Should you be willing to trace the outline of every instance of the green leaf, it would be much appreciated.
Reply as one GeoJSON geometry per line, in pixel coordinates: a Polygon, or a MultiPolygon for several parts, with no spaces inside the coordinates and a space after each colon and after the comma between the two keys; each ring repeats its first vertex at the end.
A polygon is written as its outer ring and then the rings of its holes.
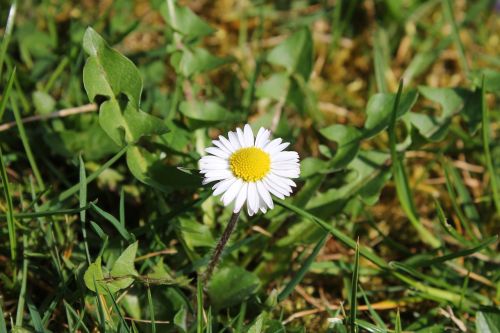
{"type": "Polygon", "coordinates": [[[285,67],[289,75],[296,74],[301,75],[306,82],[312,72],[314,56],[313,53],[313,42],[311,32],[306,27],[293,34],[284,41],[270,51],[267,57],[267,61],[273,64],[285,67]]]}
{"type": "Polygon", "coordinates": [[[38,113],[42,115],[52,113],[55,109],[55,105],[56,103],[52,96],[45,92],[40,91],[36,91],[32,94],[33,102],[34,106],[38,113]]]}
{"type": "Polygon", "coordinates": [[[289,76],[284,73],[280,72],[278,73],[274,73],[270,76],[258,86],[255,93],[257,97],[262,98],[270,98],[276,100],[280,100],[286,97],[290,84],[289,76]]]}
{"type": "MultiPolygon", "coordinates": [[[[94,263],[90,264],[84,274],[84,280],[85,284],[89,290],[96,292],[96,288],[98,293],[103,294],[107,294],[107,289],[104,280],[104,275],[102,271],[101,262],[101,257],[98,257],[94,263]]],[[[110,285],[110,292],[115,292],[118,290],[114,290],[110,285]]]]}
{"type": "Polygon", "coordinates": [[[247,332],[250,333],[260,333],[264,332],[264,321],[266,320],[267,314],[266,312],[263,312],[259,314],[259,315],[248,329],[247,332]]]}
{"type": "Polygon", "coordinates": [[[146,184],[163,191],[168,191],[174,188],[182,188],[197,187],[201,186],[201,179],[198,175],[194,175],[184,171],[176,167],[167,165],[160,160],[157,156],[138,146],[132,146],[128,148],[126,157],[128,166],[131,172],[137,179],[146,184]]]}
{"type": "Polygon", "coordinates": [[[478,311],[476,314],[476,332],[487,333],[500,333],[500,313],[497,311],[478,311]]]}
{"type": "Polygon", "coordinates": [[[188,126],[193,129],[210,126],[224,122],[235,122],[241,119],[241,115],[229,111],[221,106],[217,103],[212,101],[207,101],[203,102],[199,101],[183,101],[180,105],[180,112],[189,119],[188,126]]]}
{"type": "Polygon", "coordinates": [[[361,134],[356,128],[349,126],[335,124],[328,127],[321,129],[320,133],[326,138],[337,143],[337,150],[333,158],[330,162],[330,167],[337,168],[342,168],[348,165],[356,156],[359,150],[361,134]]]}
{"type": "Polygon", "coordinates": [[[500,71],[494,69],[488,68],[484,68],[473,72],[472,79],[476,86],[481,87],[483,78],[484,76],[484,88],[486,92],[490,92],[494,93],[500,91],[500,71]]]}
{"type": "Polygon", "coordinates": [[[85,51],[89,56],[83,70],[83,77],[84,85],[90,100],[96,102],[105,101],[100,104],[99,121],[102,128],[119,146],[136,142],[141,136],[166,133],[167,129],[162,120],[139,110],[140,99],[142,88],[142,82],[139,72],[133,63],[114,49],[110,48],[101,36],[91,28],[88,28],[83,39],[83,46],[85,51]]]}
{"type": "Polygon", "coordinates": [[[84,281],[88,289],[95,292],[97,286],[97,292],[101,294],[108,295],[108,289],[110,293],[114,293],[121,289],[127,288],[133,283],[134,279],[138,274],[134,267],[134,262],[137,250],[138,243],[136,242],[128,246],[115,262],[109,274],[104,274],[101,264],[101,257],[98,257],[94,263],[90,264],[84,275],[84,281]]]}
{"type": "Polygon", "coordinates": [[[240,303],[255,293],[260,286],[260,281],[254,274],[249,272],[242,268],[235,266],[225,267],[218,270],[213,276],[208,286],[208,293],[212,305],[217,309],[229,307],[240,303]]]}
{"type": "Polygon", "coordinates": [[[108,284],[118,289],[122,289],[126,288],[132,284],[134,280],[132,276],[137,276],[138,272],[135,270],[134,263],[137,251],[138,245],[137,241],[127,247],[118,258],[113,265],[110,273],[114,280],[108,284]]]}
{"type": "MultiPolygon", "coordinates": [[[[389,94],[379,93],[370,97],[366,109],[366,114],[367,118],[364,127],[364,131],[363,135],[365,139],[375,136],[389,126],[391,120],[391,116],[395,100],[396,100],[396,94],[389,94]]],[[[418,95],[416,91],[410,91],[401,95],[396,119],[400,118],[410,110],[417,100],[418,95]]]]}
{"type": "Polygon", "coordinates": [[[179,72],[188,77],[194,74],[202,73],[218,67],[231,61],[231,58],[221,58],[214,56],[209,52],[202,48],[195,48],[192,50],[186,49],[183,50],[181,59],[178,67],[179,72]]]}
{"type": "Polygon", "coordinates": [[[420,86],[418,90],[426,98],[440,104],[442,108],[442,112],[439,116],[410,112],[410,121],[423,137],[431,141],[436,142],[442,140],[446,135],[453,116],[457,114],[464,105],[463,101],[453,89],[445,88],[439,88],[420,86]]]}
{"type": "Polygon", "coordinates": [[[215,30],[203,20],[194,13],[193,13],[189,7],[185,6],[180,6],[173,0],[165,0],[161,7],[160,11],[165,20],[170,27],[186,37],[192,39],[212,34],[215,30]]]}
{"type": "Polygon", "coordinates": [[[214,239],[210,231],[210,227],[206,225],[201,224],[192,219],[186,218],[181,217],[179,223],[180,230],[184,241],[187,247],[189,247],[192,251],[196,247],[212,247],[214,244],[214,239]]]}
{"type": "Polygon", "coordinates": [[[315,175],[319,173],[324,173],[327,171],[328,163],[327,161],[321,160],[317,158],[312,157],[308,157],[301,161],[300,166],[301,170],[300,177],[303,179],[305,179],[315,175]]]}
{"type": "Polygon", "coordinates": [[[177,311],[177,312],[174,317],[174,321],[173,319],[174,324],[180,332],[184,333],[187,332],[188,328],[187,323],[187,317],[188,313],[186,308],[185,307],[181,307],[181,309],[177,311]]]}

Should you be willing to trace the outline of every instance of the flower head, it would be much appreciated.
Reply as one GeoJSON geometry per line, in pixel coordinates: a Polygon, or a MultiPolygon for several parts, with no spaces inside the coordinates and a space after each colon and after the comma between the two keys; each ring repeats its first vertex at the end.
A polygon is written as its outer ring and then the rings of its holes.
{"type": "Polygon", "coordinates": [[[204,176],[203,184],[217,182],[212,188],[215,195],[221,195],[221,200],[226,207],[234,201],[234,212],[238,213],[246,202],[248,214],[251,216],[259,211],[265,212],[274,207],[271,194],[282,199],[291,194],[293,189],[296,185],[290,178],[297,178],[300,172],[299,157],[297,152],[283,150],[290,144],[279,138],[270,141],[270,131],[263,128],[260,128],[255,138],[250,126],[246,124],[243,130],[237,127],[236,132],[228,132],[228,138],[219,135],[219,140],[213,140],[214,147],[210,147],[205,150],[209,155],[202,157],[199,163],[200,171],[204,176]]]}

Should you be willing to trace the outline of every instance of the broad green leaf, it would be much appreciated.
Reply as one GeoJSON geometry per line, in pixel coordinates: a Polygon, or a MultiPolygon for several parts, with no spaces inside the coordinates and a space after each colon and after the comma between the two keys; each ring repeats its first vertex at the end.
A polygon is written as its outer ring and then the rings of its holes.
{"type": "Polygon", "coordinates": [[[180,112],[189,119],[188,124],[190,128],[197,128],[209,126],[224,122],[234,122],[241,119],[241,115],[237,113],[233,113],[219,105],[218,103],[211,101],[202,102],[200,101],[183,101],[180,105],[180,112]]]}
{"type": "Polygon", "coordinates": [[[331,168],[342,168],[348,165],[356,156],[359,149],[361,134],[356,128],[342,125],[335,124],[328,127],[321,129],[320,133],[326,138],[337,143],[337,150],[333,158],[329,163],[331,168]]]}
{"type": "Polygon", "coordinates": [[[481,87],[482,85],[482,80],[484,76],[484,88],[487,92],[498,93],[500,90],[500,71],[494,69],[488,68],[483,68],[485,69],[480,69],[476,71],[473,71],[472,75],[472,79],[476,86],[481,87]]]}
{"type": "Polygon", "coordinates": [[[138,70],[132,62],[115,50],[108,46],[104,39],[91,28],[88,28],[84,36],[83,45],[85,51],[89,56],[83,70],[83,77],[84,85],[90,100],[96,102],[104,101],[100,104],[99,121],[102,128],[119,146],[136,142],[141,136],[166,133],[167,129],[162,120],[139,110],[140,99],[142,88],[142,81],[138,70]]]}
{"type": "Polygon", "coordinates": [[[188,313],[186,308],[185,307],[181,307],[181,309],[177,311],[177,312],[174,317],[174,321],[173,319],[174,324],[179,331],[180,332],[184,333],[188,331],[187,321],[187,317],[188,313]]]}
{"type": "Polygon", "coordinates": [[[159,158],[157,156],[138,146],[131,146],[127,151],[127,164],[131,172],[137,179],[146,184],[166,192],[174,188],[196,187],[201,186],[201,179],[198,175],[194,175],[184,171],[177,167],[167,165],[159,158]]]}
{"type": "MultiPolygon", "coordinates": [[[[388,127],[391,119],[391,114],[394,104],[396,98],[396,94],[389,94],[379,93],[370,97],[366,109],[366,114],[367,118],[364,127],[363,137],[367,139],[376,135],[388,127]]],[[[397,118],[399,118],[406,114],[413,106],[417,100],[418,95],[416,91],[410,91],[401,95],[399,106],[397,112],[397,118]]]]}
{"type": "Polygon", "coordinates": [[[257,97],[262,98],[270,98],[276,100],[280,100],[286,97],[289,87],[290,81],[286,73],[281,72],[275,73],[270,76],[258,86],[255,93],[257,97]]]}
{"type": "Polygon", "coordinates": [[[33,102],[35,108],[39,114],[43,115],[48,114],[54,111],[55,109],[55,105],[56,103],[52,96],[44,92],[40,91],[36,91],[32,94],[33,102]]]}
{"type": "Polygon", "coordinates": [[[300,166],[301,171],[300,178],[305,179],[315,175],[319,173],[324,173],[328,171],[327,169],[328,163],[327,161],[321,160],[317,158],[312,157],[308,157],[301,161],[300,166]]]}
{"type": "Polygon", "coordinates": [[[53,153],[69,158],[70,158],[80,153],[84,156],[86,161],[94,161],[99,160],[111,153],[115,153],[119,150],[119,146],[111,139],[101,127],[97,120],[93,123],[89,124],[84,130],[70,129],[66,129],[62,131],[55,131],[47,126],[42,139],[47,143],[53,153]]]}
{"type": "Polygon", "coordinates": [[[112,270],[108,273],[103,272],[103,269],[100,256],[94,263],[90,264],[84,275],[84,281],[88,289],[89,289],[95,292],[97,288],[98,293],[107,295],[109,289],[109,292],[114,293],[121,289],[126,288],[132,284],[134,280],[133,276],[137,276],[138,274],[134,267],[134,262],[136,254],[138,243],[136,242],[126,248],[124,252],[120,255],[113,265],[112,270]]]}
{"type": "Polygon", "coordinates": [[[208,35],[214,32],[214,29],[198,16],[187,6],[179,6],[175,0],[165,0],[160,9],[160,11],[165,20],[170,27],[187,38],[192,39],[208,35]]]}
{"type": "Polygon", "coordinates": [[[206,247],[211,248],[214,244],[214,240],[210,231],[209,226],[201,224],[192,219],[188,218],[179,218],[180,222],[179,225],[181,234],[186,245],[188,247],[192,250],[196,247],[206,247]]]}
{"type": "Polygon", "coordinates": [[[187,48],[183,50],[179,65],[179,70],[184,76],[188,77],[194,74],[202,73],[218,67],[231,61],[231,59],[227,58],[221,58],[214,56],[209,52],[202,48],[197,47],[192,50],[187,49],[187,48]]]}
{"type": "Polygon", "coordinates": [[[118,289],[122,289],[126,288],[132,284],[134,280],[132,276],[137,276],[139,272],[135,271],[134,262],[136,256],[138,245],[137,241],[127,247],[118,258],[115,262],[110,272],[111,276],[114,280],[108,284],[118,289]]]}
{"type": "Polygon", "coordinates": [[[500,333],[500,312],[496,311],[478,311],[476,314],[476,332],[487,333],[500,333]]]}
{"type": "Polygon", "coordinates": [[[259,314],[259,315],[248,329],[247,332],[250,333],[260,333],[264,332],[264,323],[267,317],[267,313],[265,312],[263,312],[259,314]]]}
{"type": "Polygon", "coordinates": [[[267,61],[273,64],[285,67],[289,75],[296,74],[300,74],[306,82],[311,73],[313,65],[313,42],[311,32],[306,27],[293,34],[280,44],[271,50],[267,56],[267,61]]]}
{"type": "Polygon", "coordinates": [[[464,101],[455,89],[445,88],[439,88],[420,86],[418,90],[426,98],[440,104],[442,108],[441,115],[432,115],[410,112],[409,117],[411,124],[417,129],[420,134],[428,140],[436,142],[442,140],[446,135],[453,116],[459,113],[464,106],[464,101]]]}
{"type": "Polygon", "coordinates": [[[388,176],[388,171],[385,164],[389,157],[388,154],[372,150],[374,151],[361,151],[347,167],[346,174],[342,177],[343,183],[337,187],[333,187],[317,195],[308,202],[307,208],[322,216],[335,213],[348,199],[360,193],[366,200],[371,202],[378,196],[388,176]]]}
{"type": "Polygon", "coordinates": [[[89,290],[96,292],[96,286],[97,288],[97,292],[101,294],[107,294],[108,292],[107,286],[110,292],[116,292],[118,289],[111,285],[106,286],[104,279],[104,275],[102,270],[101,261],[101,257],[98,257],[94,263],[90,264],[84,274],[84,280],[85,284],[89,290]]]}
{"type": "Polygon", "coordinates": [[[238,266],[227,266],[219,269],[213,276],[208,286],[208,296],[209,294],[211,304],[217,309],[229,307],[240,303],[255,293],[260,286],[260,281],[255,275],[238,266]]]}

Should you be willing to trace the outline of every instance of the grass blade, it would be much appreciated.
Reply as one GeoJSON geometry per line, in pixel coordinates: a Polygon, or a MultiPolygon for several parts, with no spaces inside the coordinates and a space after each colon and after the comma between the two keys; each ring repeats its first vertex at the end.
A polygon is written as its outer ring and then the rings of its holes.
{"type": "Polygon", "coordinates": [[[357,287],[359,279],[359,238],[356,244],[353,273],[351,285],[350,306],[350,314],[349,318],[350,324],[350,332],[353,333],[359,332],[356,323],[357,301],[357,287]]]}
{"type": "MultiPolygon", "coordinates": [[[[357,243],[351,238],[338,229],[332,226],[325,221],[296,206],[292,204],[282,200],[276,199],[276,203],[281,206],[288,209],[293,212],[303,217],[316,223],[329,232],[340,241],[344,244],[352,249],[356,249],[357,243]]],[[[361,255],[375,264],[381,268],[388,269],[389,267],[385,260],[380,257],[366,248],[360,246],[359,251],[361,255]]]]}
{"type": "Polygon", "coordinates": [[[456,258],[468,256],[482,250],[490,245],[494,243],[498,240],[498,235],[492,236],[494,237],[489,238],[482,242],[478,245],[472,248],[462,250],[438,257],[433,259],[420,262],[417,263],[411,266],[415,267],[421,267],[430,266],[438,263],[442,263],[456,258]]]}
{"type": "Polygon", "coordinates": [[[441,243],[431,232],[424,228],[418,218],[415,206],[412,197],[413,197],[402,161],[396,149],[396,135],[395,131],[397,111],[400,98],[403,88],[403,83],[401,80],[395,100],[394,106],[388,130],[389,134],[390,147],[392,163],[393,174],[397,195],[402,207],[408,218],[421,237],[422,241],[434,248],[439,247],[441,243]]]}
{"type": "MultiPolygon", "coordinates": [[[[105,163],[97,170],[91,174],[86,178],[86,183],[87,185],[98,177],[101,173],[107,169],[117,161],[127,150],[129,146],[124,146],[120,151],[115,154],[112,158],[105,163]]],[[[79,192],[81,185],[82,184],[78,183],[63,192],[54,199],[47,203],[41,206],[41,209],[56,205],[66,200],[78,192],[79,192]]]]}
{"type": "Polygon", "coordinates": [[[497,181],[498,180],[496,170],[493,164],[490,148],[490,126],[489,113],[487,104],[485,96],[485,80],[483,75],[482,81],[481,92],[482,116],[482,134],[483,148],[485,155],[486,162],[488,171],[490,174],[490,180],[493,197],[494,204],[496,208],[497,214],[500,214],[500,190],[497,181]]]}
{"type": "MultiPolygon", "coordinates": [[[[80,154],[79,158],[80,166],[80,193],[79,197],[80,205],[80,209],[87,205],[87,190],[86,173],[84,163],[82,158],[80,154]]],[[[82,231],[82,233],[87,261],[90,266],[91,263],[91,258],[88,246],[86,228],[86,210],[82,209],[80,212],[80,216],[82,231]]]]}
{"type": "MultiPolygon", "coordinates": [[[[42,217],[62,215],[69,215],[78,213],[82,210],[86,210],[90,208],[90,203],[86,206],[81,208],[56,210],[36,212],[24,213],[18,213],[12,214],[14,219],[30,219],[42,217]]],[[[0,214],[0,221],[4,221],[9,219],[9,211],[6,215],[0,214]]]]}
{"type": "Polygon", "coordinates": [[[0,333],[7,333],[7,326],[5,321],[5,317],[2,308],[2,306],[0,306],[0,333]]]}
{"type": "Polygon", "coordinates": [[[3,159],[3,155],[0,147],[0,175],[2,180],[4,196],[7,203],[7,212],[6,216],[8,228],[9,240],[9,244],[11,255],[12,260],[15,261],[17,254],[17,243],[15,223],[13,213],[13,206],[10,188],[6,171],[5,165],[3,159]]]}
{"type": "Polygon", "coordinates": [[[465,53],[465,49],[459,35],[458,26],[454,17],[452,4],[450,0],[443,0],[443,8],[445,16],[451,26],[452,34],[455,43],[458,50],[459,57],[462,68],[467,77],[469,75],[470,69],[465,53]]]}
{"type": "Polygon", "coordinates": [[[395,329],[395,333],[402,333],[402,327],[401,323],[399,307],[397,310],[396,318],[395,329]]]}
{"type": "Polygon", "coordinates": [[[39,312],[35,305],[33,303],[29,295],[26,299],[26,301],[30,315],[32,323],[36,333],[41,333],[46,332],[46,331],[42,323],[41,317],[39,312]]]}
{"type": "Polygon", "coordinates": [[[147,284],[147,290],[148,306],[150,315],[151,325],[151,331],[152,333],[156,333],[155,313],[155,311],[152,297],[151,293],[151,289],[149,284],[147,284]]]}
{"type": "Polygon", "coordinates": [[[2,119],[6,108],[7,102],[9,99],[10,93],[12,89],[13,84],[16,72],[15,66],[12,70],[7,83],[6,89],[4,90],[2,98],[0,102],[0,123],[2,119]]]}
{"type": "Polygon", "coordinates": [[[39,189],[43,191],[45,189],[45,185],[42,178],[37,164],[32,151],[30,143],[23,124],[20,112],[18,107],[17,102],[14,96],[11,96],[10,100],[11,102],[12,108],[19,132],[21,140],[27,156],[30,165],[38,185],[39,189]]]}
{"type": "MultiPolygon", "coordinates": [[[[16,320],[15,322],[17,327],[22,327],[24,314],[24,307],[26,300],[26,291],[28,275],[28,270],[29,260],[27,256],[24,256],[23,261],[22,275],[21,286],[17,307],[16,316],[16,320]]],[[[23,251],[26,251],[27,246],[28,242],[26,235],[23,235],[23,251]]]]}
{"type": "Polygon", "coordinates": [[[113,216],[107,212],[98,207],[95,203],[90,203],[91,206],[95,212],[96,212],[102,217],[111,223],[116,229],[123,238],[129,242],[133,242],[135,239],[135,237],[127,231],[125,227],[113,216]]]}
{"type": "Polygon", "coordinates": [[[17,0],[14,0],[11,5],[8,16],[4,34],[2,40],[0,47],[0,81],[2,77],[2,72],[6,54],[12,33],[17,9],[17,0]]]}
{"type": "Polygon", "coordinates": [[[311,265],[314,261],[319,252],[323,247],[327,239],[328,233],[325,233],[320,240],[316,245],[311,253],[306,259],[296,274],[287,285],[279,295],[278,298],[278,302],[280,302],[287,298],[290,294],[295,288],[302,280],[309,269],[311,265]]]}
{"type": "Polygon", "coordinates": [[[201,276],[198,276],[197,283],[197,333],[202,333],[203,331],[203,291],[202,280],[201,276]]]}

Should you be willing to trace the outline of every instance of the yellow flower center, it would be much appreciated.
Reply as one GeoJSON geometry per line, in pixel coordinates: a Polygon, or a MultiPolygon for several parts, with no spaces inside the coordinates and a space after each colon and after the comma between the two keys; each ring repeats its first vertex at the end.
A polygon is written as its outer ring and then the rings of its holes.
{"type": "Polygon", "coordinates": [[[271,166],[270,156],[260,148],[252,147],[248,147],[246,148],[242,148],[234,152],[229,158],[229,162],[231,170],[235,176],[249,182],[254,182],[264,178],[269,171],[271,166]]]}

